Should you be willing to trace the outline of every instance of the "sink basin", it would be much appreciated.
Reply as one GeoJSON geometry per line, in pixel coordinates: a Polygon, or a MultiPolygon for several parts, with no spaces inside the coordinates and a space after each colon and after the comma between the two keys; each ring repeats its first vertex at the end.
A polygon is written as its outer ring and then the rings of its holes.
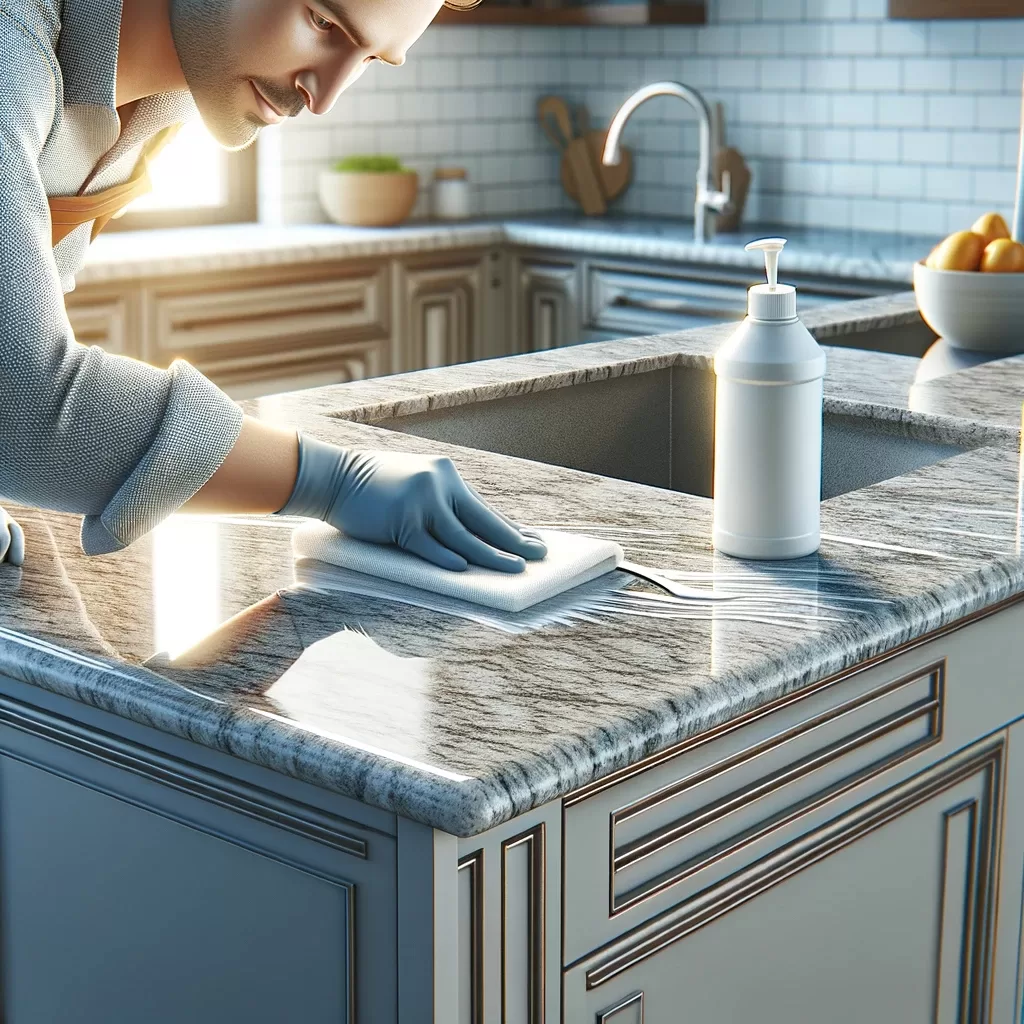
{"type": "MultiPolygon", "coordinates": [[[[669,368],[493,400],[483,400],[443,410],[377,421],[375,425],[409,434],[706,497],[712,495],[715,381],[712,368],[676,366],[669,368]]],[[[939,442],[906,425],[826,413],[824,418],[822,496],[826,499],[890,479],[965,452],[970,448],[939,442]]]]}

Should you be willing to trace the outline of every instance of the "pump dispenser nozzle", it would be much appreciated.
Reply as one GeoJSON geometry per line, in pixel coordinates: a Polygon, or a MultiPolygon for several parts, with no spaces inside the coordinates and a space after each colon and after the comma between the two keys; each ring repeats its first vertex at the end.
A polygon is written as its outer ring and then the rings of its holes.
{"type": "Polygon", "coordinates": [[[767,238],[750,243],[745,247],[746,251],[760,251],[764,253],[768,284],[755,286],[749,291],[749,316],[759,320],[789,320],[796,317],[796,290],[789,285],[778,285],[778,268],[780,255],[787,243],[785,238],[767,238]]]}
{"type": "Polygon", "coordinates": [[[778,286],[778,267],[780,255],[787,243],[787,239],[779,238],[769,238],[750,243],[745,247],[746,251],[762,251],[765,256],[766,270],[769,287],[773,290],[778,286]]]}

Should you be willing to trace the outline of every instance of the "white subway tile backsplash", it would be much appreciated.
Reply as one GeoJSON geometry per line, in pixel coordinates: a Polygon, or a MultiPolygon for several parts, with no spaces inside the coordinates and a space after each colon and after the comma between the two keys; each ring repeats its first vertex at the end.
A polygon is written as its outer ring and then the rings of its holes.
{"type": "Polygon", "coordinates": [[[926,105],[924,96],[909,94],[886,95],[878,105],[878,124],[882,126],[895,127],[918,128],[924,127],[926,123],[926,105]]]}
{"type": "MultiPolygon", "coordinates": [[[[466,167],[477,193],[477,209],[485,215],[572,208],[558,182],[559,155],[534,122],[538,96],[553,92],[590,107],[594,127],[602,126],[633,88],[653,80],[676,79],[692,85],[725,107],[728,140],[745,154],[755,175],[747,216],[774,222],[940,234],[967,226],[987,208],[1010,211],[1015,184],[1024,73],[1024,20],[908,22],[888,20],[888,0],[709,0],[709,25],[591,29],[470,26],[429,30],[402,68],[373,67],[322,121],[305,116],[277,130],[278,143],[261,154],[261,206],[285,222],[323,217],[316,199],[316,176],[327,161],[352,152],[394,152],[425,177],[418,212],[428,211],[426,183],[434,167],[453,162],[466,167]]],[[[692,210],[698,139],[696,119],[682,104],[666,98],[641,109],[625,133],[636,160],[635,182],[614,210],[680,217],[692,210]]]]}
{"type": "Polygon", "coordinates": [[[879,53],[886,55],[924,55],[928,48],[927,23],[922,22],[882,21],[879,27],[879,53]]]}
{"type": "Polygon", "coordinates": [[[854,129],[853,134],[853,159],[859,162],[882,163],[893,163],[900,161],[900,134],[898,130],[890,129],[854,129]]]}
{"type": "Polygon", "coordinates": [[[884,92],[894,92],[900,89],[902,76],[901,61],[891,58],[859,57],[854,60],[854,87],[861,91],[884,92]]]}
{"type": "MultiPolygon", "coordinates": [[[[951,151],[950,161],[953,165],[974,167],[985,166],[998,167],[1002,165],[1002,134],[997,132],[954,131],[949,135],[951,151]]],[[[1016,161],[1016,156],[1014,156],[1014,166],[1016,161]]]]}
{"type": "Polygon", "coordinates": [[[921,57],[919,58],[905,58],[901,61],[902,67],[902,89],[907,92],[948,93],[953,92],[954,78],[954,61],[948,58],[921,57]]]}
{"type": "Polygon", "coordinates": [[[947,128],[952,129],[971,125],[975,122],[977,106],[977,101],[974,96],[942,95],[927,96],[926,112],[927,126],[935,128],[947,128]]]}
{"type": "Polygon", "coordinates": [[[941,166],[950,163],[951,140],[949,132],[905,129],[901,131],[900,159],[906,163],[941,166]]]}
{"type": "Polygon", "coordinates": [[[986,21],[977,26],[977,49],[979,53],[1012,57],[1019,57],[1024,48],[1024,19],[1011,19],[986,21]]]}
{"type": "Polygon", "coordinates": [[[862,164],[847,164],[837,163],[830,165],[830,176],[828,190],[832,195],[848,197],[857,196],[871,196],[875,194],[875,186],[876,170],[874,166],[862,164]]]}
{"type": "Polygon", "coordinates": [[[878,24],[869,22],[846,22],[833,24],[831,31],[831,51],[836,54],[863,55],[867,56],[877,53],[878,47],[878,24]]]}
{"type": "Polygon", "coordinates": [[[1004,86],[1004,60],[999,58],[978,58],[957,59],[954,63],[954,89],[960,93],[1002,93],[1004,86]]]}

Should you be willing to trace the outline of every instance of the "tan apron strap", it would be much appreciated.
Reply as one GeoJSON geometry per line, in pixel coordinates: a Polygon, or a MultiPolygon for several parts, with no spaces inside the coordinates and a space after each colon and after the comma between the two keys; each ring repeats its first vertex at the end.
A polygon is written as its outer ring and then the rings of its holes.
{"type": "Polygon", "coordinates": [[[144,147],[130,179],[126,182],[94,194],[62,197],[49,197],[48,203],[50,210],[52,230],[52,245],[56,245],[82,224],[93,222],[92,239],[96,237],[113,217],[128,207],[132,202],[151,191],[152,187],[149,175],[149,164],[178,133],[182,125],[175,124],[159,132],[144,147]]]}

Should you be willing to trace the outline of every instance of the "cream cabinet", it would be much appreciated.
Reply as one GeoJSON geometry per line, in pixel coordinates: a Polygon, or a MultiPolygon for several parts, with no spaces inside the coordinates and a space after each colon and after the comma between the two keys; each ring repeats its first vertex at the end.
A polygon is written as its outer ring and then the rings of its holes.
{"type": "Polygon", "coordinates": [[[582,265],[571,259],[550,259],[528,253],[514,255],[511,273],[515,283],[511,320],[512,332],[516,351],[538,351],[576,343],[581,340],[581,319],[582,265]]]}
{"type": "Polygon", "coordinates": [[[115,285],[83,286],[66,297],[68,315],[77,339],[166,368],[176,358],[186,359],[235,399],[342,382],[505,353],[505,257],[500,251],[472,250],[398,260],[349,260],[134,280],[115,285]]]}
{"type": "Polygon", "coordinates": [[[501,254],[492,250],[408,259],[395,262],[393,362],[404,371],[450,365],[492,355],[506,355],[503,334],[503,318],[495,315],[503,297],[504,277],[501,254]]]}
{"type": "Polygon", "coordinates": [[[1024,852],[1024,710],[1017,681],[1024,654],[1024,602],[1018,601],[750,712],[484,834],[459,841],[451,868],[459,912],[444,939],[458,959],[447,1020],[643,1024],[689,1019],[705,1024],[930,1020],[940,1022],[1019,1021],[1024,852]]]}

